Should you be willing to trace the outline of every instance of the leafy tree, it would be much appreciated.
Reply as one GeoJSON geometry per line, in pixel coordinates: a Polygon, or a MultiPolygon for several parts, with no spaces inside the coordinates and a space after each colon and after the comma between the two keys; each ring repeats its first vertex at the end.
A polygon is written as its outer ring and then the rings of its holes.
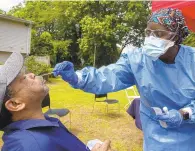
{"type": "Polygon", "coordinates": [[[195,47],[195,33],[191,33],[185,40],[183,43],[184,44],[190,46],[195,47]]]}
{"type": "Polygon", "coordinates": [[[0,14],[6,14],[6,12],[1,9],[0,10],[0,14]]]}
{"type": "Polygon", "coordinates": [[[92,64],[93,60],[93,55],[96,48],[96,57],[97,57],[96,61],[97,66],[101,66],[103,64],[108,64],[115,61],[119,53],[118,49],[116,44],[120,44],[122,46],[122,50],[127,44],[132,44],[138,46],[140,46],[144,36],[144,30],[146,26],[147,21],[147,17],[149,13],[148,2],[112,2],[98,1],[91,4],[93,9],[91,13],[87,15],[80,21],[82,33],[82,38],[79,39],[79,45],[81,50],[80,53],[84,58],[85,61],[87,57],[89,63],[92,64]]]}
{"type": "Polygon", "coordinates": [[[147,17],[149,13],[149,2],[114,1],[116,2],[108,1],[79,1],[75,2],[65,1],[26,1],[24,7],[22,5],[16,6],[8,13],[14,16],[33,21],[31,53],[34,55],[43,55],[47,54],[51,55],[53,59],[53,63],[65,60],[70,60],[77,66],[83,64],[82,60],[84,60],[84,65],[92,65],[94,62],[94,54],[96,57],[95,61],[97,67],[114,62],[118,57],[121,50],[117,46],[117,44],[121,45],[123,49],[126,45],[130,43],[139,47],[144,37],[144,28],[146,27],[147,17]]]}
{"type": "Polygon", "coordinates": [[[34,56],[30,56],[26,58],[25,61],[25,65],[28,72],[31,72],[35,74],[35,75],[39,75],[50,72],[50,66],[46,65],[48,64],[41,63],[36,61],[36,57],[34,56]]]}
{"type": "Polygon", "coordinates": [[[44,56],[45,55],[51,55],[53,54],[53,50],[52,37],[50,33],[48,32],[44,32],[39,36],[41,37],[36,37],[36,31],[33,30],[32,33],[32,37],[31,50],[31,54],[34,55],[44,56]]]}

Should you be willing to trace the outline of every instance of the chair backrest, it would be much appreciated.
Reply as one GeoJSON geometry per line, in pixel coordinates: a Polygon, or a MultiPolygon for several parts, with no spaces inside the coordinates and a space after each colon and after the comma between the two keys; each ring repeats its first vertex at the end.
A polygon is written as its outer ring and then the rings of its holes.
{"type": "MultiPolygon", "coordinates": [[[[99,99],[100,98],[100,99],[104,98],[108,99],[107,98],[107,94],[95,94],[95,99],[96,102],[97,100],[96,99],[99,99]]],[[[98,100],[99,102],[101,101],[98,100]]],[[[104,100],[105,100],[106,99],[104,99],[104,100]]]]}
{"type": "Polygon", "coordinates": [[[139,93],[138,95],[134,87],[135,86],[132,86],[126,89],[125,90],[126,95],[127,97],[132,96],[139,96],[139,93]],[[133,94],[129,94],[129,91],[133,92],[133,94]]]}
{"type": "Polygon", "coordinates": [[[47,107],[47,105],[50,109],[50,97],[49,92],[45,97],[42,102],[42,108],[47,107]]]}

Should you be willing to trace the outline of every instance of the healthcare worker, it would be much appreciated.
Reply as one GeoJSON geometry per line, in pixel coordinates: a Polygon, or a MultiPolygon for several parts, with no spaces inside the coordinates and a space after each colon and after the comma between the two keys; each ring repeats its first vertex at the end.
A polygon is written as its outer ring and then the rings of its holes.
{"type": "Polygon", "coordinates": [[[101,94],[121,90],[136,84],[141,98],[140,109],[140,115],[144,136],[144,151],[195,151],[195,48],[187,46],[181,44],[188,34],[188,29],[182,14],[179,10],[169,8],[167,9],[162,9],[153,13],[150,17],[145,31],[146,35],[143,47],[141,48],[133,48],[127,51],[123,51],[118,61],[114,64],[102,67],[98,69],[91,67],[86,67],[81,70],[75,72],[72,62],[65,61],[56,65],[54,69],[54,75],[61,75],[63,80],[67,81],[75,88],[81,89],[88,92],[101,94]],[[165,105],[169,110],[169,111],[160,115],[155,115],[152,107],[157,107],[162,109],[165,105]],[[166,128],[161,126],[159,121],[166,122],[166,128]]]}

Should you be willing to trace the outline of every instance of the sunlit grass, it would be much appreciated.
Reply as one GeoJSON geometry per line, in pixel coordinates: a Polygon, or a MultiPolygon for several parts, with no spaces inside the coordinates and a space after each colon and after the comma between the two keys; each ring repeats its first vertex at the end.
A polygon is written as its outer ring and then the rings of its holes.
{"type": "MultiPolygon", "coordinates": [[[[55,107],[60,108],[63,103],[65,107],[70,109],[72,113],[72,132],[84,142],[86,143],[89,140],[97,138],[101,140],[110,139],[112,143],[113,148],[118,151],[142,151],[142,135],[140,131],[135,127],[134,121],[125,111],[124,107],[128,102],[125,95],[124,91],[117,92],[108,94],[108,98],[112,98],[116,99],[120,101],[120,106],[121,110],[119,114],[117,110],[109,110],[109,114],[106,113],[105,108],[105,103],[96,103],[95,109],[93,113],[91,113],[92,111],[94,100],[94,94],[86,93],[80,90],[74,89],[60,79],[59,78],[55,79],[50,79],[51,83],[49,84],[50,88],[51,102],[51,106],[55,108],[55,107]],[[55,102],[60,102],[59,104],[55,102]]],[[[117,109],[117,105],[110,105],[108,109],[117,109]]]]}

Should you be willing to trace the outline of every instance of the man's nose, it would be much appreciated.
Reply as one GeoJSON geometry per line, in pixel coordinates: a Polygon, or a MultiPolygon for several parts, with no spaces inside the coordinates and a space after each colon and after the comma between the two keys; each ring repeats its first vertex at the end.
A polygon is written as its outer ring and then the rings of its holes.
{"type": "Polygon", "coordinates": [[[30,73],[28,74],[29,78],[34,79],[35,79],[35,74],[34,73],[30,73]]]}

